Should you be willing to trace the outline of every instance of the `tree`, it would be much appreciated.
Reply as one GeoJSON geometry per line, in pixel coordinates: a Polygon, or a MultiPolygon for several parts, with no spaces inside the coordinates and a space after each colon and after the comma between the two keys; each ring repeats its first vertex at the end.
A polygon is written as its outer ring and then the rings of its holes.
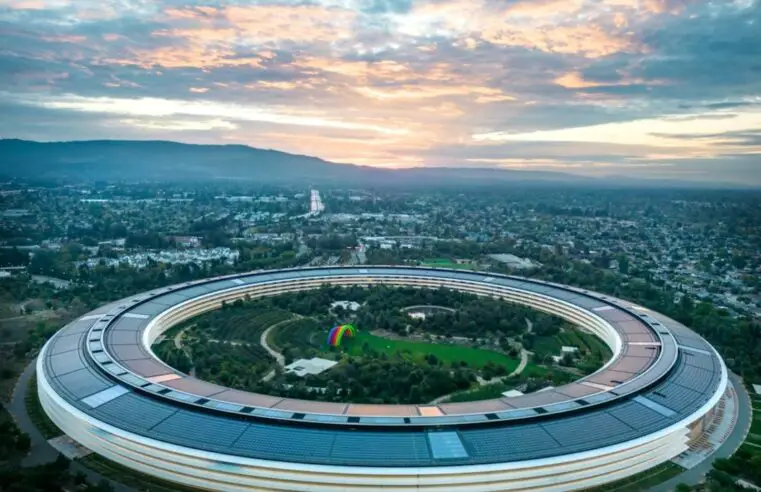
{"type": "Polygon", "coordinates": [[[573,365],[573,354],[569,352],[565,352],[567,353],[564,353],[559,363],[562,366],[569,367],[573,365]]]}
{"type": "Polygon", "coordinates": [[[22,433],[17,436],[16,440],[16,444],[15,446],[17,451],[23,455],[25,455],[30,451],[31,447],[31,440],[28,434],[22,433]]]}

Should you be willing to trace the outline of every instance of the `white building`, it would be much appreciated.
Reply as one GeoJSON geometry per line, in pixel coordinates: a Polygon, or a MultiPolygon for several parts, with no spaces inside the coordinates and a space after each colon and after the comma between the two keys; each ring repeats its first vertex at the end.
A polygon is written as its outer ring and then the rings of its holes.
{"type": "Polygon", "coordinates": [[[303,377],[307,375],[317,375],[337,365],[338,362],[317,357],[313,357],[312,359],[300,359],[291,363],[285,367],[286,372],[295,374],[300,377],[303,377]]]}

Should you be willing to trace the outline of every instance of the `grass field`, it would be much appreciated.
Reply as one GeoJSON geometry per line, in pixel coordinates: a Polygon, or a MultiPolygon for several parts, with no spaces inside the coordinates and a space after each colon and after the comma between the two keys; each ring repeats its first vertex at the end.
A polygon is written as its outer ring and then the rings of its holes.
{"type": "Polygon", "coordinates": [[[587,489],[586,492],[638,492],[647,490],[676,476],[683,472],[684,468],[669,461],[658,466],[635,475],[615,482],[598,487],[587,489]]]}
{"type": "Polygon", "coordinates": [[[323,345],[326,343],[327,331],[326,327],[321,325],[315,320],[311,318],[295,318],[290,321],[280,324],[268,334],[268,344],[276,350],[282,351],[288,347],[301,350],[305,350],[310,348],[317,349],[324,349],[323,345]]]}
{"type": "Polygon", "coordinates": [[[25,398],[25,406],[28,414],[32,422],[46,439],[54,438],[64,434],[50,419],[45,413],[40,404],[37,392],[37,384],[36,377],[32,377],[29,382],[29,388],[25,398]]]}
{"type": "Polygon", "coordinates": [[[508,373],[513,371],[517,366],[519,361],[504,354],[494,351],[457,345],[437,344],[404,340],[392,340],[376,336],[367,332],[359,331],[355,337],[344,341],[349,352],[354,355],[361,355],[362,348],[365,343],[373,350],[390,355],[398,353],[407,354],[414,359],[421,360],[431,353],[444,363],[464,361],[471,367],[482,367],[488,362],[505,366],[508,373]]]}
{"type": "MultiPolygon", "coordinates": [[[[746,442],[754,444],[761,446],[761,434],[759,434],[749,433],[746,439],[746,442]]],[[[758,450],[761,451],[761,448],[758,450]]]]}
{"type": "Polygon", "coordinates": [[[575,329],[569,329],[550,337],[541,337],[537,338],[531,350],[535,353],[540,354],[544,354],[559,355],[562,346],[573,346],[585,349],[591,353],[596,354],[603,360],[608,360],[612,355],[610,349],[601,339],[594,335],[575,329]]]}
{"type": "Polygon", "coordinates": [[[478,268],[476,264],[460,264],[453,261],[449,259],[441,258],[437,258],[433,259],[426,259],[421,262],[421,265],[427,267],[443,268],[458,269],[477,270],[478,268]]]}
{"type": "Polygon", "coordinates": [[[741,445],[739,449],[745,451],[750,454],[754,456],[761,454],[761,447],[758,445],[753,445],[746,442],[741,445]]]}
{"type": "Polygon", "coordinates": [[[750,429],[750,432],[754,434],[761,434],[761,415],[758,414],[754,412],[753,418],[750,429]]]}

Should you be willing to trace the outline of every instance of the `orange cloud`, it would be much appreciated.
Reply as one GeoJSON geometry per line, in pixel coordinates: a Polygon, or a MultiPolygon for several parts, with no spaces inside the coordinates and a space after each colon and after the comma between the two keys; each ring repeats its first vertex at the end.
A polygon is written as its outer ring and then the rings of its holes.
{"type": "Polygon", "coordinates": [[[208,32],[234,30],[234,35],[224,37],[228,41],[236,38],[241,41],[258,42],[279,41],[283,40],[298,41],[333,40],[349,36],[351,24],[357,15],[353,10],[325,7],[317,5],[234,5],[223,7],[202,6],[182,8],[172,8],[165,11],[163,16],[171,22],[175,21],[183,24],[174,32],[181,33],[195,32],[208,39],[219,41],[219,37],[208,32]]]}
{"type": "Polygon", "coordinates": [[[255,6],[231,6],[218,8],[205,6],[167,9],[162,15],[173,27],[154,31],[153,36],[173,40],[170,44],[155,49],[134,51],[134,60],[127,58],[121,62],[133,62],[145,67],[157,65],[169,68],[186,67],[247,66],[261,67],[261,60],[275,56],[271,50],[258,47],[272,42],[289,41],[305,42],[332,41],[350,36],[352,23],[356,15],[353,11],[312,5],[259,5],[255,6]],[[247,51],[251,52],[247,56],[239,56],[247,51]]]}
{"type": "Polygon", "coordinates": [[[575,89],[595,87],[604,86],[604,84],[584,80],[582,76],[577,72],[569,72],[555,79],[554,83],[568,89],[575,89]]]}
{"type": "Polygon", "coordinates": [[[575,71],[567,73],[554,79],[555,84],[568,89],[579,89],[599,87],[610,87],[632,85],[638,84],[659,85],[665,85],[669,82],[665,80],[650,80],[646,81],[640,78],[632,78],[626,71],[620,70],[617,72],[622,78],[616,82],[606,83],[585,80],[581,74],[575,71]]]}
{"type": "Polygon", "coordinates": [[[231,6],[224,9],[223,16],[236,30],[239,36],[247,40],[256,42],[277,41],[283,40],[309,42],[322,41],[333,41],[350,36],[352,23],[356,17],[356,13],[350,10],[334,8],[327,8],[315,5],[297,5],[293,6],[275,5],[263,5],[259,6],[231,6]]]}
{"type": "Polygon", "coordinates": [[[584,5],[584,0],[529,0],[515,3],[507,7],[506,11],[511,14],[517,15],[540,16],[544,16],[571,15],[581,10],[584,5]]]}
{"type": "Polygon", "coordinates": [[[642,11],[652,14],[659,14],[666,13],[677,14],[682,11],[689,3],[696,3],[697,0],[602,0],[602,4],[606,7],[623,8],[642,11]]]}
{"type": "Polygon", "coordinates": [[[471,49],[477,45],[479,39],[498,45],[515,46],[562,54],[575,54],[590,58],[595,58],[624,51],[633,52],[642,50],[632,35],[626,32],[614,32],[612,26],[617,25],[616,31],[628,24],[628,19],[622,14],[618,16],[594,2],[585,2],[581,0],[549,0],[517,3],[505,8],[497,8],[487,0],[456,0],[451,2],[424,5],[415,9],[408,15],[398,21],[397,29],[402,33],[410,36],[447,35],[456,39],[455,43],[471,49]],[[603,27],[610,25],[611,29],[603,27]]]}
{"type": "Polygon", "coordinates": [[[62,8],[71,4],[68,0],[0,0],[0,6],[16,10],[38,10],[62,8]]]}
{"type": "Polygon", "coordinates": [[[368,87],[359,87],[354,90],[366,97],[382,100],[397,99],[411,100],[442,97],[449,96],[472,96],[476,102],[481,103],[516,100],[515,98],[505,94],[500,90],[487,87],[481,87],[465,85],[446,85],[424,84],[415,84],[403,85],[391,88],[379,89],[368,87]]]}
{"type": "Polygon", "coordinates": [[[545,29],[527,28],[498,23],[494,23],[484,30],[482,37],[486,40],[496,44],[537,49],[541,51],[564,54],[578,54],[588,58],[596,58],[624,51],[636,51],[640,49],[629,35],[618,35],[607,32],[600,26],[595,24],[588,24],[573,26],[559,26],[545,29]]]}

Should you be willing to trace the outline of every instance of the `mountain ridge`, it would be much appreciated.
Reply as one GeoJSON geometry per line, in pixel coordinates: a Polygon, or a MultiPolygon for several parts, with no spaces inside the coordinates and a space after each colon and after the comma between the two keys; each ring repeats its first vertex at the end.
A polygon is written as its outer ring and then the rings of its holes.
{"type": "Polygon", "coordinates": [[[696,186],[697,183],[618,177],[612,179],[588,177],[560,172],[503,169],[478,167],[422,167],[391,169],[332,162],[313,156],[288,153],[273,149],[261,149],[239,144],[194,144],[160,140],[96,140],[45,142],[17,139],[0,139],[0,175],[12,178],[54,179],[96,181],[174,181],[241,180],[265,183],[360,185],[433,186],[494,185],[543,185],[554,184],[603,186],[644,184],[650,186],[681,185],[696,186]]]}

